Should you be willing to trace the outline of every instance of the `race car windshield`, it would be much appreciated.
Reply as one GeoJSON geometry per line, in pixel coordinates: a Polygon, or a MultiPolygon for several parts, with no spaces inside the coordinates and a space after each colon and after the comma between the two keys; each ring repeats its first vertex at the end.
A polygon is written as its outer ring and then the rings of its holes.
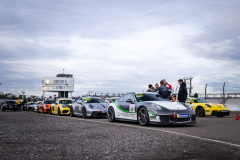
{"type": "Polygon", "coordinates": [[[87,98],[83,100],[85,101],[83,102],[88,103],[107,103],[101,99],[91,98],[87,98]]]}
{"type": "Polygon", "coordinates": [[[10,105],[11,104],[15,104],[15,102],[13,101],[6,101],[6,104],[10,105]]]}
{"type": "Polygon", "coordinates": [[[192,99],[194,103],[209,103],[209,102],[203,99],[192,99]]]}
{"type": "Polygon", "coordinates": [[[47,100],[46,102],[45,100],[43,104],[51,104],[55,102],[54,100],[47,100]]]}
{"type": "Polygon", "coordinates": [[[136,94],[135,96],[138,102],[147,101],[165,101],[163,99],[157,96],[157,94],[136,94]]]}
{"type": "Polygon", "coordinates": [[[59,104],[72,104],[72,100],[61,100],[60,99],[59,104]]]}

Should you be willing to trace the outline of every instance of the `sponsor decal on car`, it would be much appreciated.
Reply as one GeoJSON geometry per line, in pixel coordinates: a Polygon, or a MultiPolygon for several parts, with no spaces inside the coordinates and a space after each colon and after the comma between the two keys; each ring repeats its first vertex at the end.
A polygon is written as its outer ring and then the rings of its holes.
{"type": "Polygon", "coordinates": [[[177,118],[189,118],[190,116],[190,114],[177,114],[177,118]]]}

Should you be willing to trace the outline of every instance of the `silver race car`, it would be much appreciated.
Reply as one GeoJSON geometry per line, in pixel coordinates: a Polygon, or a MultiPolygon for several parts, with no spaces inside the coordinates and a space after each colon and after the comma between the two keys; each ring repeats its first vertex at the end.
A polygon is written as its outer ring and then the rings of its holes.
{"type": "Polygon", "coordinates": [[[100,98],[96,97],[85,97],[81,100],[79,100],[74,103],[70,108],[70,116],[82,116],[83,118],[90,117],[107,117],[107,109],[109,104],[105,102],[100,98]]]}
{"type": "Polygon", "coordinates": [[[149,123],[166,124],[175,124],[173,125],[182,124],[192,124],[196,123],[196,115],[194,111],[189,106],[184,103],[174,102],[167,101],[162,99],[158,94],[150,92],[136,93],[134,92],[126,94],[119,98],[116,102],[109,104],[108,111],[108,121],[112,122],[117,120],[132,121],[138,122],[141,125],[148,125],[149,123]]]}

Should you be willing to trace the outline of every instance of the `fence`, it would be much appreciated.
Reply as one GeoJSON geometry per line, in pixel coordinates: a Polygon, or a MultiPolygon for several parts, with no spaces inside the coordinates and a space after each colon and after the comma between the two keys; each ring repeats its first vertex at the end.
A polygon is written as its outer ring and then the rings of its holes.
{"type": "Polygon", "coordinates": [[[206,98],[204,99],[216,98],[220,98],[222,99],[222,103],[225,104],[226,100],[226,99],[231,98],[240,98],[240,83],[227,83],[223,82],[225,83],[211,83],[194,86],[193,84],[192,89],[191,93],[190,91],[190,86],[188,86],[188,93],[192,95],[189,96],[193,96],[195,94],[193,93],[198,93],[199,97],[206,98]]]}

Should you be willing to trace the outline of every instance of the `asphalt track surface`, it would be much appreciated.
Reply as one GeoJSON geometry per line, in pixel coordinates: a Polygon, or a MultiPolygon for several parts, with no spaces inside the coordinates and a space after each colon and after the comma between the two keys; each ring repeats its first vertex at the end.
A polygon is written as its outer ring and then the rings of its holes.
{"type": "Polygon", "coordinates": [[[136,123],[128,122],[121,122],[109,123],[107,119],[103,118],[89,118],[85,119],[78,117],[60,116],[29,112],[20,112],[6,111],[0,113],[0,155],[1,159],[240,159],[240,121],[235,121],[236,113],[231,113],[231,116],[221,118],[217,117],[198,117],[197,120],[198,123],[193,125],[173,126],[167,126],[151,125],[144,128],[136,123]]]}

